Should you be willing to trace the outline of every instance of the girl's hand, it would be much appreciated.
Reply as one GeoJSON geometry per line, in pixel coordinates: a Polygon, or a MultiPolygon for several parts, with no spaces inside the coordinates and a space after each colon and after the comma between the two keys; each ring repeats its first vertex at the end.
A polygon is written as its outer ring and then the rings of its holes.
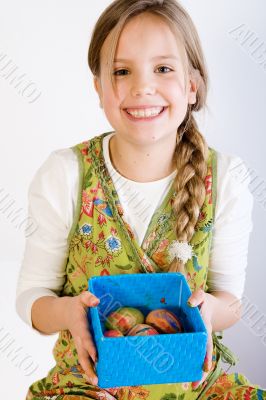
{"type": "Polygon", "coordinates": [[[89,325],[87,317],[87,308],[95,306],[99,304],[99,299],[88,291],[84,291],[79,296],[69,297],[68,307],[65,310],[65,319],[67,328],[72,335],[77,350],[78,358],[80,364],[88,378],[90,383],[97,386],[98,380],[92,360],[95,362],[97,361],[97,354],[93,339],[89,330],[89,325]]]}
{"type": "Polygon", "coordinates": [[[192,294],[187,303],[192,307],[201,305],[200,312],[205,324],[208,333],[207,344],[207,349],[204,362],[203,369],[204,372],[201,380],[199,381],[192,382],[192,389],[197,389],[205,380],[212,366],[213,341],[212,340],[212,326],[211,322],[212,316],[212,299],[211,301],[212,296],[210,294],[206,293],[201,289],[198,289],[192,294]]]}

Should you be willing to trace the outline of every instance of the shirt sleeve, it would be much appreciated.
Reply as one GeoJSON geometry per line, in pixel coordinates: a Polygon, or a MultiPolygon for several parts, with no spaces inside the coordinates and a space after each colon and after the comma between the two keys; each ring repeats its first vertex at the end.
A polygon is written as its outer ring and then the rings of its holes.
{"type": "Polygon", "coordinates": [[[250,178],[248,169],[243,160],[239,157],[231,155],[227,155],[217,152],[217,190],[216,213],[214,223],[212,243],[210,253],[210,262],[207,279],[208,291],[228,291],[240,299],[243,294],[245,282],[249,241],[250,234],[253,228],[252,217],[252,213],[254,200],[249,188],[250,178]]]}
{"type": "Polygon", "coordinates": [[[30,184],[28,192],[28,217],[35,222],[36,230],[26,238],[24,253],[16,288],[16,309],[19,316],[33,329],[42,335],[44,335],[32,326],[31,309],[34,301],[43,296],[59,296],[65,281],[65,271],[68,255],[68,250],[67,239],[72,226],[75,208],[77,201],[76,197],[78,192],[78,162],[75,154],[70,148],[53,151],[38,170],[30,184]]]}

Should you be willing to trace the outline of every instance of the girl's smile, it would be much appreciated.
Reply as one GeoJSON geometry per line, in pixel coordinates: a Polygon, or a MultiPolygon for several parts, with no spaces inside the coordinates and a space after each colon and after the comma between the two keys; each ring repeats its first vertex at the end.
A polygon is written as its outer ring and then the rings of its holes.
{"type": "Polygon", "coordinates": [[[157,120],[163,116],[168,107],[163,107],[165,106],[159,107],[150,107],[142,106],[144,107],[133,108],[129,108],[123,109],[127,118],[132,121],[135,122],[139,122],[152,121],[157,120]]]}

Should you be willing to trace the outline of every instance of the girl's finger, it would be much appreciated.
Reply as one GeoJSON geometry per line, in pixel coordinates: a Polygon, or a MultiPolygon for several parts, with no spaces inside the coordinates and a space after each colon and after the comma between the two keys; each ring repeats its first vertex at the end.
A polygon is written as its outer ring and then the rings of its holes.
{"type": "Polygon", "coordinates": [[[87,338],[82,341],[82,345],[85,350],[87,351],[94,362],[95,364],[97,356],[97,351],[94,342],[90,333],[88,333],[87,338]]]}
{"type": "Polygon", "coordinates": [[[81,322],[79,326],[80,330],[80,334],[75,336],[74,338],[75,342],[80,348],[84,348],[89,354],[93,361],[96,362],[97,354],[97,350],[92,336],[90,331],[88,327],[87,320],[84,324],[84,326],[81,322]]]}
{"type": "Polygon", "coordinates": [[[98,383],[98,378],[96,374],[92,363],[86,350],[82,348],[77,348],[77,350],[79,362],[86,375],[88,378],[89,382],[93,385],[97,385],[98,383]]]}
{"type": "Polygon", "coordinates": [[[100,300],[98,298],[88,291],[85,291],[80,294],[80,300],[84,306],[91,307],[98,305],[100,300]]]}
{"type": "Polygon", "coordinates": [[[202,379],[198,381],[192,382],[192,389],[194,390],[198,388],[205,380],[208,375],[208,373],[207,372],[203,372],[203,374],[202,379]]]}
{"type": "Polygon", "coordinates": [[[207,344],[206,353],[203,366],[203,375],[201,380],[192,383],[192,389],[196,389],[197,388],[204,382],[207,377],[212,366],[212,365],[213,343],[211,331],[212,331],[210,326],[207,322],[206,324],[208,335],[207,344]]]}
{"type": "Polygon", "coordinates": [[[212,362],[213,348],[213,342],[211,333],[209,332],[207,344],[207,349],[205,358],[204,363],[204,367],[203,367],[205,372],[209,372],[212,366],[212,362]]]}
{"type": "Polygon", "coordinates": [[[188,305],[193,306],[191,307],[197,306],[203,302],[204,302],[205,298],[205,292],[201,289],[197,289],[197,290],[193,292],[193,293],[188,300],[188,305]]]}

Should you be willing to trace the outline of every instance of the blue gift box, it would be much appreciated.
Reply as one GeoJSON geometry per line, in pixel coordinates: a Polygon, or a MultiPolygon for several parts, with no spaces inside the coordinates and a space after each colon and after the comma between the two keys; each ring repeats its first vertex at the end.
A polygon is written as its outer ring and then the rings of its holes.
{"type": "Polygon", "coordinates": [[[88,290],[101,300],[97,307],[88,308],[88,315],[91,332],[97,349],[98,357],[95,367],[98,378],[98,386],[105,388],[154,384],[186,382],[193,382],[201,379],[203,373],[202,368],[206,352],[207,336],[207,331],[199,311],[198,307],[188,307],[187,301],[191,294],[190,289],[185,278],[181,273],[171,273],[129,274],[93,277],[88,280],[88,290]],[[183,333],[144,336],[104,337],[105,328],[104,323],[110,313],[120,307],[125,306],[138,308],[145,316],[153,309],[164,308],[173,312],[180,319],[184,329],[183,333]]]}

